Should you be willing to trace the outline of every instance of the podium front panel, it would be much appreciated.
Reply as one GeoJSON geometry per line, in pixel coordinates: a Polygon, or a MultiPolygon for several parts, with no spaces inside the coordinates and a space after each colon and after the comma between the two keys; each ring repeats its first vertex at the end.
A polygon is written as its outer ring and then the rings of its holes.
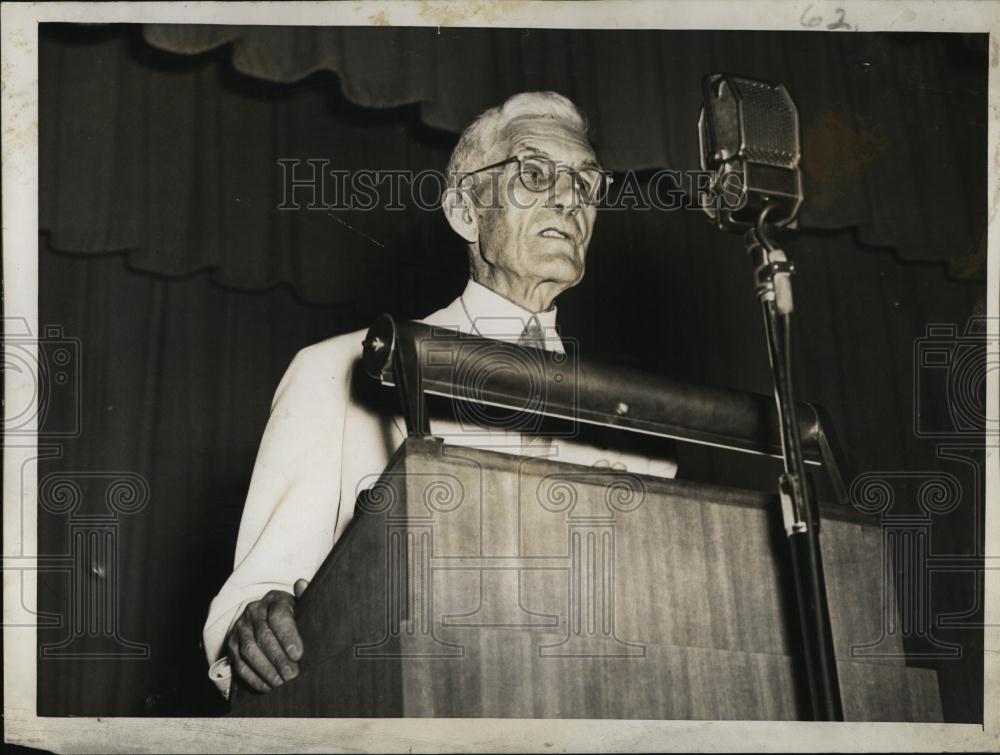
{"type": "MultiPolygon", "coordinates": [[[[793,585],[773,496],[447,445],[438,441],[409,439],[371,490],[359,498],[355,518],[295,608],[305,651],[298,678],[263,696],[239,687],[233,691],[232,715],[796,720],[805,717],[793,585]]],[[[935,671],[906,666],[880,528],[849,516],[824,519],[821,534],[846,719],[850,720],[940,721],[941,713],[935,671]]]]}

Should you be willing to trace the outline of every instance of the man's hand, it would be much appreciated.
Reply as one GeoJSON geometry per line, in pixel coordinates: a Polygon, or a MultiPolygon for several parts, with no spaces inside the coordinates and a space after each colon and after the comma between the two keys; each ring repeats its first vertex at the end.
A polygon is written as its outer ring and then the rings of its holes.
{"type": "Polygon", "coordinates": [[[230,632],[226,644],[228,657],[232,668],[242,681],[258,692],[266,692],[296,677],[299,671],[298,663],[303,653],[303,645],[294,617],[294,603],[308,585],[308,580],[299,579],[293,587],[295,595],[279,590],[270,591],[259,600],[248,604],[230,632]]]}

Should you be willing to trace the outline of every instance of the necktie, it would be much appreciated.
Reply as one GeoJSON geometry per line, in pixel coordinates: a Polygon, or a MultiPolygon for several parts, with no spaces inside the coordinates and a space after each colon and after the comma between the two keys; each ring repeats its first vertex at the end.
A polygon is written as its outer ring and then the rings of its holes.
{"type": "MultiPolygon", "coordinates": [[[[532,315],[517,341],[520,346],[543,350],[545,346],[545,333],[537,317],[532,315]]],[[[523,455],[532,456],[550,456],[552,442],[550,437],[522,432],[521,439],[521,449],[523,455]]]]}
{"type": "Polygon", "coordinates": [[[532,315],[517,341],[519,345],[539,349],[544,349],[545,343],[545,333],[537,317],[532,315]]]}

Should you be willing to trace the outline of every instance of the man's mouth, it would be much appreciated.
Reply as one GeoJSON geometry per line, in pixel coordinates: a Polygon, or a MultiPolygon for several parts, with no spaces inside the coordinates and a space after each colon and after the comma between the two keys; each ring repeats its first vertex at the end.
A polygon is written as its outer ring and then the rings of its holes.
{"type": "Polygon", "coordinates": [[[554,238],[572,241],[572,237],[565,232],[553,227],[547,227],[541,231],[538,235],[547,238],[554,238]]]}

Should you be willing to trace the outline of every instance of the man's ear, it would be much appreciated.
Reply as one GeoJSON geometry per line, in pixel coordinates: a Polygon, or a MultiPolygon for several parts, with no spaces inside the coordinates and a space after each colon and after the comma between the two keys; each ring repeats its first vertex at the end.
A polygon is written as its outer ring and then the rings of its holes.
{"type": "Polygon", "coordinates": [[[471,244],[477,242],[479,237],[478,218],[474,208],[474,204],[471,197],[464,191],[453,188],[449,188],[444,194],[442,202],[442,207],[451,228],[467,242],[471,244]]]}

